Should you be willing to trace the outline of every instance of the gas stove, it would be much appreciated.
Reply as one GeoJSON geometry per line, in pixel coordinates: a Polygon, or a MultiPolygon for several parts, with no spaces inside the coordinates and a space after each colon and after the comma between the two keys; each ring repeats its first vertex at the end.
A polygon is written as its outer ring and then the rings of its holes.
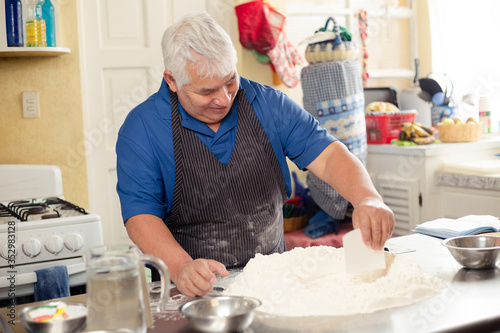
{"type": "Polygon", "coordinates": [[[29,294],[33,292],[33,284],[36,280],[35,270],[61,265],[67,266],[70,277],[70,286],[85,284],[85,266],[82,256],[89,248],[103,244],[101,220],[99,215],[89,212],[83,208],[65,200],[62,191],[62,178],[60,169],[56,166],[36,165],[0,165],[0,300],[6,299],[9,282],[6,278],[12,275],[16,276],[16,296],[29,294]]]}
{"type": "MultiPolygon", "coordinates": [[[[102,244],[102,235],[99,215],[89,213],[84,209],[61,198],[54,197],[39,199],[26,199],[0,203],[0,257],[7,260],[15,258],[16,266],[50,260],[56,260],[81,256],[83,250],[102,244]],[[10,244],[15,244],[15,248],[10,244]]],[[[9,266],[9,262],[0,262],[0,268],[9,266]]]]}

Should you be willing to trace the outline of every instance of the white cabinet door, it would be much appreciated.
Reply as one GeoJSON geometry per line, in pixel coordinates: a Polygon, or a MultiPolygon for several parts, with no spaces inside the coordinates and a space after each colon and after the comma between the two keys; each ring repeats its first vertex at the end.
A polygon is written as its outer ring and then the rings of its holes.
{"type": "Polygon", "coordinates": [[[85,140],[79,159],[74,159],[75,163],[87,163],[90,201],[90,211],[101,214],[105,244],[130,242],[123,225],[118,196],[116,192],[116,163],[115,146],[118,130],[129,111],[159,89],[164,69],[160,45],[162,34],[166,27],[187,13],[196,10],[206,10],[227,29],[234,29],[234,16],[226,15],[228,11],[234,11],[233,2],[229,0],[212,1],[198,0],[181,1],[167,0],[78,0],[78,10],[81,66],[85,140]]]}

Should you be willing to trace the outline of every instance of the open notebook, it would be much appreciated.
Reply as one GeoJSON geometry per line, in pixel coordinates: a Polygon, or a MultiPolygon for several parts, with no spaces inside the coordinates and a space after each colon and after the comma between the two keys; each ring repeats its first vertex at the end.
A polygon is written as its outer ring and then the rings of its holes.
{"type": "Polygon", "coordinates": [[[500,232],[500,218],[489,215],[469,215],[456,219],[442,218],[420,224],[412,231],[440,238],[447,238],[459,236],[471,235],[494,232],[500,232]]]}

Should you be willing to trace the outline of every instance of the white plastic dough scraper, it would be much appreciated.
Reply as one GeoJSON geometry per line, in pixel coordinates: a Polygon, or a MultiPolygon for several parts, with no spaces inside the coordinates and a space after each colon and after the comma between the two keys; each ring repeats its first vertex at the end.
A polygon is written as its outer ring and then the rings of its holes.
{"type": "Polygon", "coordinates": [[[343,244],[345,257],[346,269],[347,273],[354,273],[382,269],[386,269],[386,264],[385,255],[384,250],[376,251],[368,247],[363,243],[360,229],[355,229],[343,236],[343,244]]]}

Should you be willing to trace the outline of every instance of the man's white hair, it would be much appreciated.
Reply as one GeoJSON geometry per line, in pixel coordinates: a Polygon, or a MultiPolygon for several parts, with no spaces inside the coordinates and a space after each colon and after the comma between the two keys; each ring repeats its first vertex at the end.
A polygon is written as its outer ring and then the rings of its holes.
{"type": "Polygon", "coordinates": [[[237,58],[237,54],[233,44],[228,34],[205,12],[195,12],[185,16],[179,21],[168,27],[164,33],[162,40],[162,47],[165,69],[171,71],[173,77],[179,89],[182,89],[182,86],[191,82],[191,78],[187,69],[188,63],[194,63],[197,69],[197,73],[202,79],[218,77],[222,78],[236,71],[237,58]]]}

